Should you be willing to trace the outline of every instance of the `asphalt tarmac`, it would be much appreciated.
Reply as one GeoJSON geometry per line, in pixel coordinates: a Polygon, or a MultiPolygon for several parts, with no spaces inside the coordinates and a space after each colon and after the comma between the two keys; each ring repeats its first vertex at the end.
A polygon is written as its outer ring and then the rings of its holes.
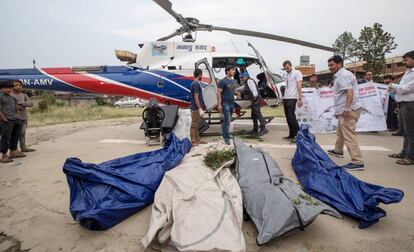
{"type": "MultiPolygon", "coordinates": [[[[28,132],[28,142],[33,143],[38,152],[29,153],[27,157],[8,164],[0,164],[0,234],[0,251],[18,251],[19,245],[21,250],[40,251],[144,251],[140,241],[147,231],[151,210],[149,206],[107,231],[90,231],[83,228],[72,219],[69,210],[69,192],[65,176],[61,169],[67,157],[77,157],[86,162],[99,162],[139,152],[147,151],[158,148],[145,146],[143,132],[139,130],[138,119],[118,119],[101,121],[74,123],[36,128],[30,128],[28,132]]],[[[259,248],[255,243],[256,230],[251,222],[243,222],[243,229],[248,251],[414,251],[414,166],[398,166],[387,154],[400,151],[403,138],[391,136],[388,132],[359,134],[359,139],[366,165],[365,171],[354,171],[353,174],[360,179],[371,183],[402,189],[406,194],[401,203],[390,205],[379,205],[387,212],[387,216],[368,229],[358,229],[358,222],[348,217],[338,219],[322,215],[303,231],[296,231],[281,239],[259,248]]],[[[287,135],[287,127],[282,120],[275,120],[269,127],[270,133],[265,136],[262,141],[246,140],[268,150],[271,155],[280,165],[286,176],[297,182],[296,177],[290,164],[296,146],[281,138],[287,135]]],[[[334,144],[336,136],[332,134],[317,134],[317,141],[324,148],[328,148],[334,144]]],[[[335,163],[342,164],[349,162],[349,156],[347,152],[344,159],[334,158],[335,163]]],[[[234,125],[234,130],[249,129],[249,125],[244,123],[234,125]]],[[[206,141],[221,141],[220,137],[207,137],[206,141]]],[[[220,129],[216,127],[212,131],[220,129]]]]}

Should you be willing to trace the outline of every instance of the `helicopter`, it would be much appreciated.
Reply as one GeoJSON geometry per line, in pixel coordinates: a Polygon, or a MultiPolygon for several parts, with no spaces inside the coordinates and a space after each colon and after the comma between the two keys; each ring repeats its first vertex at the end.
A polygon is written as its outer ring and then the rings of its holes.
{"type": "MultiPolygon", "coordinates": [[[[105,65],[95,66],[47,68],[15,69],[0,69],[0,79],[20,80],[25,89],[33,89],[70,92],[84,92],[105,95],[137,97],[144,100],[154,98],[161,104],[177,105],[184,108],[190,106],[192,75],[194,69],[198,68],[203,70],[202,93],[208,111],[213,110],[217,105],[217,85],[220,74],[224,77],[223,70],[228,64],[237,68],[235,79],[239,70],[248,71],[252,68],[257,67],[258,88],[267,106],[276,106],[282,101],[279,87],[284,81],[281,76],[272,72],[260,54],[251,43],[247,43],[255,54],[216,52],[216,46],[196,42],[196,35],[198,31],[204,32],[223,31],[238,35],[262,38],[295,44],[328,51],[335,52],[334,48],[313,43],[272,34],[246,30],[216,26],[201,23],[198,19],[191,17],[185,17],[173,10],[170,0],[152,0],[174,18],[181,25],[176,31],[155,41],[143,43],[138,45],[140,49],[138,53],[121,50],[115,50],[116,57],[126,65],[110,66],[105,65]],[[166,41],[177,36],[181,36],[183,42],[174,42],[166,41]]],[[[242,97],[235,101],[242,108],[247,108],[251,103],[242,97]]]]}

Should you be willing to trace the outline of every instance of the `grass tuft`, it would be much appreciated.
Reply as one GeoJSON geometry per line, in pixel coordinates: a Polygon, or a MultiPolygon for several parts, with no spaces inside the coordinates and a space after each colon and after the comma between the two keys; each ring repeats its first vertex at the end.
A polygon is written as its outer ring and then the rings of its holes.
{"type": "Polygon", "coordinates": [[[214,171],[220,167],[226,162],[233,159],[235,156],[235,152],[236,151],[227,149],[225,150],[216,150],[208,151],[204,159],[204,164],[208,167],[214,171]]]}

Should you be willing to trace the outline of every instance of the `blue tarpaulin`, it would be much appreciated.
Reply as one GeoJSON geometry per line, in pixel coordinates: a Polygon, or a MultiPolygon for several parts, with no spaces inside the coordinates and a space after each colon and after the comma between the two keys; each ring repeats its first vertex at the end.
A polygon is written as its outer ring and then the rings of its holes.
{"type": "Polygon", "coordinates": [[[149,204],[153,202],[155,192],[160,184],[165,172],[177,166],[191,147],[191,143],[187,138],[181,141],[172,133],[163,149],[142,153],[135,154],[128,156],[108,161],[98,164],[84,163],[77,158],[68,158],[64,165],[63,170],[66,174],[70,192],[70,211],[74,219],[80,223],[83,227],[93,230],[104,230],[110,228],[149,204]]]}
{"type": "Polygon", "coordinates": [[[385,188],[381,186],[367,183],[360,180],[350,174],[342,168],[334,163],[319,145],[315,142],[315,136],[309,132],[308,126],[302,125],[296,140],[297,148],[292,163],[294,169],[298,179],[305,191],[314,197],[334,207],[339,211],[360,221],[360,228],[365,228],[377,222],[382,217],[386,215],[385,211],[378,207],[380,202],[387,204],[400,202],[405,194],[401,190],[392,188],[385,188]]]}

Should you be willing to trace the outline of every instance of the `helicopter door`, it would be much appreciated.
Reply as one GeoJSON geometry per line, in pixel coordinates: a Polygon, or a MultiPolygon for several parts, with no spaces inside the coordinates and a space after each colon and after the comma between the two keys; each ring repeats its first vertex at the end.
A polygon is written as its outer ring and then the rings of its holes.
{"type": "Polygon", "coordinates": [[[196,62],[195,65],[195,69],[199,68],[203,71],[202,88],[202,92],[203,98],[206,108],[208,111],[216,107],[217,105],[217,82],[212,69],[207,59],[208,58],[203,58],[203,59],[196,62]]]}
{"type": "Polygon", "coordinates": [[[267,84],[268,87],[273,91],[276,96],[276,100],[276,104],[273,104],[275,101],[265,101],[269,104],[267,105],[278,105],[281,101],[281,96],[278,89],[276,85],[276,81],[273,79],[272,74],[272,73],[269,68],[266,64],[263,58],[260,53],[256,50],[250,42],[248,42],[248,46],[249,46],[252,48],[256,55],[260,63],[262,69],[266,78],[267,84]]]}

